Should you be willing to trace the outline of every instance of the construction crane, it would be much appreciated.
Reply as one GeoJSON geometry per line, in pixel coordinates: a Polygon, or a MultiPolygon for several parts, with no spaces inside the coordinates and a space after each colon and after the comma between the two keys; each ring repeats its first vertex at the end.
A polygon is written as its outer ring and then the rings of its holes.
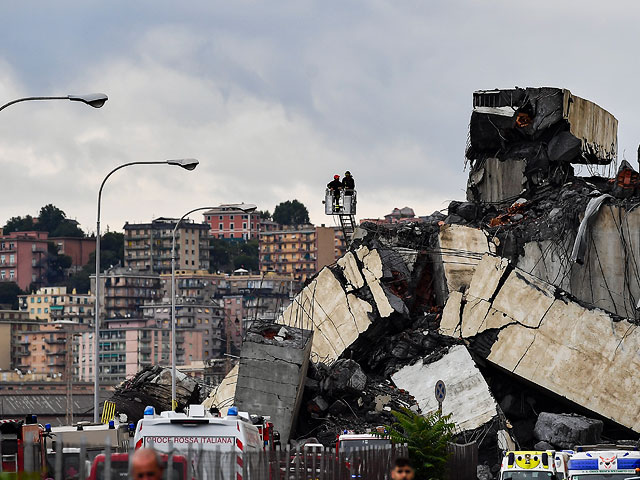
{"type": "Polygon", "coordinates": [[[327,215],[338,216],[345,241],[349,241],[355,229],[356,224],[355,221],[357,198],[356,191],[351,189],[341,189],[338,196],[334,196],[334,191],[327,187],[325,194],[325,199],[323,203],[325,204],[325,212],[327,215]]]}

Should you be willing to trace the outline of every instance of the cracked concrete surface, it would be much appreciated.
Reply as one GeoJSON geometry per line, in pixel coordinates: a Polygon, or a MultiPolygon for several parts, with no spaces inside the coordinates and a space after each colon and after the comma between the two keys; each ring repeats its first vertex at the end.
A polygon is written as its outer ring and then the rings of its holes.
{"type": "Polygon", "coordinates": [[[503,259],[486,255],[478,265],[468,291],[463,295],[451,296],[445,308],[440,329],[441,334],[471,340],[477,335],[490,330],[497,330],[497,337],[487,357],[488,361],[516,375],[631,429],[640,431],[640,402],[636,393],[640,387],[640,379],[635,375],[628,375],[640,367],[640,336],[635,325],[598,309],[590,309],[571,299],[559,289],[517,268],[509,268],[503,259]]]}
{"type": "Polygon", "coordinates": [[[423,412],[432,412],[439,407],[434,395],[435,386],[438,380],[443,380],[446,386],[447,394],[442,406],[444,414],[452,414],[452,419],[461,430],[471,430],[479,427],[491,421],[497,414],[497,405],[485,380],[476,366],[465,346],[457,345],[452,347],[442,358],[432,363],[426,363],[421,360],[412,365],[406,366],[393,375],[392,379],[398,388],[402,388],[410,392],[415,398],[423,412]]]}
{"type": "Polygon", "coordinates": [[[282,442],[287,443],[292,429],[295,424],[302,396],[311,347],[312,331],[286,327],[285,339],[269,338],[263,334],[271,329],[273,334],[283,327],[277,325],[259,324],[251,326],[243,343],[239,365],[235,395],[235,404],[241,411],[258,412],[262,415],[270,416],[276,430],[280,432],[282,442]]]}

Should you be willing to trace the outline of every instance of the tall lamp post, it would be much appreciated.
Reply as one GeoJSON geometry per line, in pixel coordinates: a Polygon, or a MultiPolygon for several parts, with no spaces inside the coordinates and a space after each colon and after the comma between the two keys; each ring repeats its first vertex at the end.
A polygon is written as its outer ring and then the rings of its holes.
{"type": "Polygon", "coordinates": [[[128,166],[139,165],[171,165],[178,166],[187,170],[191,171],[195,169],[200,162],[195,159],[174,159],[163,161],[141,161],[131,162],[120,165],[109,172],[103,180],[98,193],[96,232],[96,262],[95,279],[96,283],[95,288],[95,324],[94,333],[95,337],[94,344],[95,351],[94,372],[94,423],[98,423],[99,415],[98,411],[99,407],[99,331],[100,325],[99,320],[100,316],[100,227],[101,197],[104,185],[110,176],[117,171],[128,166]]]}
{"type": "Polygon", "coordinates": [[[108,99],[107,95],[100,93],[91,93],[93,94],[79,95],[55,96],[39,96],[19,98],[0,106],[0,111],[14,104],[25,101],[46,100],[62,100],[79,101],[95,108],[101,108],[108,99]]]}
{"type": "MultiPolygon", "coordinates": [[[[176,391],[176,324],[175,311],[176,303],[175,280],[175,272],[176,254],[175,250],[176,238],[176,234],[180,224],[187,216],[198,211],[205,210],[209,210],[216,207],[199,207],[191,210],[186,213],[177,221],[172,233],[171,268],[171,324],[172,378],[172,410],[175,410],[177,406],[176,391]]],[[[245,213],[250,213],[256,210],[257,206],[250,204],[237,204],[236,207],[245,213]]]]}

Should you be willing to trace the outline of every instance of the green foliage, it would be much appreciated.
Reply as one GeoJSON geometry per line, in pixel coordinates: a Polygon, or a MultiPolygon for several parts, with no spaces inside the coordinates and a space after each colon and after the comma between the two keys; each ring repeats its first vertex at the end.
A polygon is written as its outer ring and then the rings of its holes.
{"type": "Polygon", "coordinates": [[[0,304],[6,305],[10,305],[13,310],[18,309],[18,295],[25,294],[15,282],[0,282],[0,304]]]}
{"type": "Polygon", "coordinates": [[[210,271],[213,272],[219,271],[224,272],[230,272],[235,269],[242,268],[252,271],[258,271],[258,239],[253,239],[246,241],[227,239],[219,239],[215,238],[211,240],[210,263],[210,271]]]}
{"type": "Polygon", "coordinates": [[[416,478],[425,479],[439,479],[445,477],[445,470],[448,457],[447,446],[454,436],[455,430],[455,424],[450,421],[452,415],[443,415],[436,411],[425,416],[415,413],[407,408],[400,411],[391,412],[397,420],[393,425],[386,427],[388,435],[394,443],[406,443],[408,447],[410,460],[416,471],[416,478]]]}
{"type": "Polygon", "coordinates": [[[4,234],[19,231],[44,231],[48,232],[50,237],[83,237],[84,233],[78,226],[76,222],[66,218],[65,212],[51,204],[42,207],[37,218],[35,219],[29,215],[22,217],[13,217],[9,219],[3,229],[4,234]]]}
{"type": "Polygon", "coordinates": [[[22,231],[27,231],[34,230],[34,219],[29,214],[24,217],[11,217],[7,222],[3,228],[3,233],[6,234],[13,232],[22,231]]]}
{"type": "Polygon", "coordinates": [[[287,201],[281,203],[275,207],[272,217],[275,222],[284,225],[292,225],[309,224],[309,214],[307,208],[302,203],[295,199],[292,201],[287,201]]]}
{"type": "Polygon", "coordinates": [[[267,210],[261,211],[263,210],[260,210],[256,212],[260,215],[260,219],[264,220],[268,220],[271,219],[271,213],[267,210]]]}

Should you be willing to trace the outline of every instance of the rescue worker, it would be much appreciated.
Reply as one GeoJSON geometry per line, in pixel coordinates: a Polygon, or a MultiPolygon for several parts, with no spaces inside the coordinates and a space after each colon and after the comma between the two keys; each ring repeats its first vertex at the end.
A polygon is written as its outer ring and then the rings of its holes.
{"type": "Polygon", "coordinates": [[[345,195],[352,195],[355,188],[355,182],[353,177],[350,172],[351,171],[346,171],[344,177],[342,181],[342,186],[345,192],[345,195]]]}
{"type": "Polygon", "coordinates": [[[152,448],[141,448],[133,454],[131,467],[132,477],[135,480],[162,480],[163,472],[160,460],[157,453],[152,448]]]}
{"type": "Polygon", "coordinates": [[[335,212],[339,211],[340,205],[339,201],[340,199],[340,195],[342,187],[342,184],[340,180],[340,175],[334,175],[334,180],[328,183],[327,187],[332,190],[333,196],[333,209],[335,212]]]}

